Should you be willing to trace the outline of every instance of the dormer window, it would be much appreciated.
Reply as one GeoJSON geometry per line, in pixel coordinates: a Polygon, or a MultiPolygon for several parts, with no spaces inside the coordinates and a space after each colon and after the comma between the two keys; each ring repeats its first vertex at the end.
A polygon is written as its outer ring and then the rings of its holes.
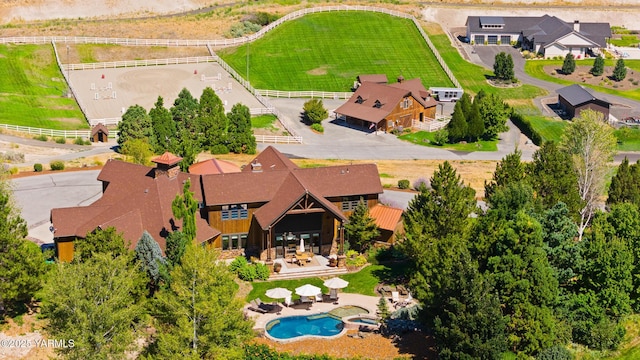
{"type": "Polygon", "coordinates": [[[355,102],[359,104],[362,104],[364,101],[364,99],[360,96],[358,96],[355,102]]]}
{"type": "Polygon", "coordinates": [[[408,109],[412,104],[411,98],[408,97],[404,99],[403,100],[401,103],[401,107],[404,109],[408,109]]]}
{"type": "Polygon", "coordinates": [[[381,108],[382,104],[379,100],[376,100],[374,104],[374,107],[377,108],[381,108]]]}

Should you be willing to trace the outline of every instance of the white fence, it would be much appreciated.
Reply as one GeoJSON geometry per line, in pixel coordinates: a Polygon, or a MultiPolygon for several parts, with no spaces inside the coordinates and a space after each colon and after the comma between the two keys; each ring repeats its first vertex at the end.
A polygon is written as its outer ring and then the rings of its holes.
{"type": "Polygon", "coordinates": [[[421,122],[417,120],[413,120],[412,125],[413,128],[423,130],[429,132],[437,131],[438,130],[445,127],[449,122],[451,118],[445,118],[442,120],[433,120],[429,121],[421,122]]]}
{"type": "Polygon", "coordinates": [[[256,89],[255,92],[260,95],[269,97],[284,98],[311,98],[334,99],[348,99],[354,94],[351,92],[338,92],[316,91],[291,91],[269,90],[256,89]]]}
{"type": "Polygon", "coordinates": [[[90,130],[57,130],[36,128],[24,126],[20,126],[5,124],[0,124],[0,128],[6,129],[12,131],[20,132],[35,135],[44,135],[52,137],[56,137],[75,138],[80,137],[85,139],[90,137],[90,130]]]}
{"type": "Polygon", "coordinates": [[[218,58],[211,56],[203,56],[201,57],[171,58],[161,59],[134,60],[128,61],[103,62],[93,63],[69,64],[63,65],[63,69],[67,71],[72,70],[88,70],[112,68],[142,67],[147,66],[173,65],[178,64],[186,64],[201,63],[216,62],[218,58]]]}
{"type": "Polygon", "coordinates": [[[302,137],[298,136],[283,136],[261,135],[254,135],[256,139],[256,142],[261,143],[269,143],[292,144],[298,144],[302,143],[302,137]]]}

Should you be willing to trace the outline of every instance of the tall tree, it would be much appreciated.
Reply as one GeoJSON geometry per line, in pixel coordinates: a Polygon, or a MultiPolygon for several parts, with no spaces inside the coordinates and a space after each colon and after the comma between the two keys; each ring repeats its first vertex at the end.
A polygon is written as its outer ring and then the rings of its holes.
{"type": "Polygon", "coordinates": [[[583,203],[583,207],[580,211],[579,232],[579,238],[582,239],[583,234],[591,219],[597,206],[598,198],[603,195],[606,175],[608,171],[608,163],[612,160],[616,150],[617,142],[612,129],[604,120],[602,113],[591,110],[581,111],[580,117],[574,119],[567,127],[563,135],[562,149],[572,156],[573,167],[577,174],[579,193],[583,203]]]}
{"type": "Polygon", "coordinates": [[[149,280],[149,288],[151,293],[155,292],[161,279],[161,267],[167,264],[162,255],[162,252],[156,240],[145,230],[141,238],[136,245],[135,250],[135,255],[143,271],[146,273],[149,280]]]}
{"type": "Polygon", "coordinates": [[[567,53],[567,54],[564,59],[561,71],[562,71],[563,74],[568,75],[572,74],[575,71],[576,65],[574,57],[572,53],[567,53]]]}
{"type": "Polygon", "coordinates": [[[455,105],[451,120],[446,126],[448,133],[449,141],[452,143],[456,143],[463,139],[467,136],[467,129],[466,114],[464,113],[462,101],[458,101],[455,105]]]}
{"type": "Polygon", "coordinates": [[[170,109],[173,119],[176,123],[178,131],[185,131],[192,135],[196,140],[201,134],[202,130],[199,125],[198,120],[198,110],[199,106],[198,101],[186,88],[183,88],[176,99],[175,99],[173,107],[170,109]]]}
{"type": "Polygon", "coordinates": [[[468,129],[467,134],[469,141],[474,142],[478,140],[484,133],[484,122],[480,115],[479,106],[476,102],[474,102],[468,115],[467,118],[468,129]]]}
{"type": "Polygon", "coordinates": [[[616,174],[612,178],[608,193],[607,204],[609,205],[627,202],[640,206],[640,184],[637,180],[640,176],[640,161],[630,166],[626,156],[618,167],[616,174]]]}
{"type": "Polygon", "coordinates": [[[207,148],[214,153],[228,153],[227,142],[227,120],[222,101],[210,86],[204,89],[200,99],[198,116],[203,133],[203,147],[207,148]]]}
{"type": "Polygon", "coordinates": [[[186,246],[189,242],[189,240],[182,231],[174,231],[169,234],[166,239],[166,248],[165,253],[167,262],[169,266],[174,266],[180,263],[182,257],[186,249],[186,246]]]}
{"type": "Polygon", "coordinates": [[[183,195],[177,194],[172,203],[172,210],[175,217],[182,220],[182,232],[190,243],[196,238],[196,216],[198,209],[198,202],[195,200],[193,192],[190,191],[190,179],[187,179],[183,187],[183,195]]]}
{"type": "Polygon", "coordinates": [[[151,119],[144,108],[139,105],[133,105],[127,109],[127,111],[122,115],[122,119],[118,124],[118,144],[121,146],[129,140],[136,139],[144,139],[148,141],[151,136],[152,132],[151,119]]]}
{"type": "Polygon", "coordinates": [[[251,115],[248,107],[238,103],[233,106],[231,112],[226,115],[229,121],[228,131],[229,149],[232,152],[240,154],[244,153],[249,154],[255,154],[256,150],[256,140],[251,128],[251,115]]]}
{"type": "Polygon", "coordinates": [[[364,201],[361,200],[356,207],[353,212],[349,217],[349,221],[345,225],[345,230],[351,245],[356,245],[360,251],[366,250],[374,239],[375,240],[380,234],[379,230],[373,218],[369,214],[368,208],[364,201]]]}
{"type": "Polygon", "coordinates": [[[200,145],[196,137],[195,139],[192,134],[185,130],[178,131],[177,141],[171,142],[171,152],[183,158],[182,159],[179,164],[180,168],[183,172],[187,172],[189,167],[194,163],[197,155],[201,151],[200,145]]]}
{"type": "Polygon", "coordinates": [[[171,142],[176,140],[177,132],[177,128],[170,111],[164,107],[164,99],[159,95],[153,108],[148,112],[151,119],[153,135],[151,143],[156,153],[164,153],[165,151],[169,151],[171,142]]]}
{"type": "Polygon", "coordinates": [[[125,155],[130,159],[129,161],[136,164],[147,165],[149,159],[153,154],[151,147],[147,139],[131,139],[123,143],[121,147],[121,153],[125,155]]]}
{"type": "Polygon", "coordinates": [[[485,191],[485,198],[489,199],[493,194],[497,188],[505,186],[510,183],[519,182],[525,179],[525,165],[522,163],[521,158],[522,152],[516,148],[513,153],[508,154],[496,165],[496,169],[493,174],[492,181],[487,184],[486,180],[484,185],[485,191]]]}
{"type": "Polygon", "coordinates": [[[12,193],[4,170],[0,168],[0,315],[13,312],[19,303],[29,303],[36,292],[41,289],[43,276],[47,270],[43,255],[37,245],[27,240],[27,228],[26,223],[13,202],[12,193]]]}
{"type": "Polygon", "coordinates": [[[190,243],[187,247],[181,263],[171,271],[171,283],[170,288],[157,293],[155,304],[155,316],[159,323],[156,342],[152,347],[152,353],[161,358],[241,358],[243,344],[253,337],[251,329],[253,324],[244,318],[241,301],[236,297],[238,286],[234,281],[234,277],[224,262],[219,261],[215,250],[190,243]]]}
{"type": "Polygon", "coordinates": [[[527,177],[535,192],[538,199],[544,208],[548,209],[554,206],[559,202],[565,203],[571,216],[575,221],[580,218],[580,210],[584,207],[579,192],[577,175],[573,168],[573,161],[571,155],[561,150],[555,142],[546,142],[533,154],[533,161],[526,166],[527,177]]]}
{"type": "Polygon", "coordinates": [[[494,73],[495,77],[499,80],[505,81],[509,81],[514,79],[514,66],[513,59],[511,55],[504,52],[499,52],[501,53],[496,54],[494,61],[494,73]]]}
{"type": "Polygon", "coordinates": [[[604,59],[599,53],[598,56],[595,58],[593,66],[591,70],[590,71],[592,75],[596,76],[600,76],[603,74],[604,70],[604,63],[605,65],[604,59]]]}
{"type": "Polygon", "coordinates": [[[483,96],[476,99],[477,102],[478,100],[480,115],[484,122],[484,131],[483,138],[486,140],[491,140],[497,137],[499,133],[509,130],[506,124],[510,114],[510,110],[507,104],[496,94],[491,94],[489,95],[483,96]]]}
{"type": "Polygon", "coordinates": [[[615,67],[613,71],[612,78],[616,81],[623,81],[626,76],[627,72],[625,64],[623,59],[621,58],[617,60],[615,67]]]}
{"type": "Polygon", "coordinates": [[[128,256],[114,256],[110,253],[97,254],[84,263],[58,263],[44,288],[44,302],[42,310],[49,320],[48,332],[58,339],[73,339],[73,346],[58,348],[58,352],[63,354],[68,359],[102,359],[125,358],[127,350],[132,348],[136,335],[136,331],[142,315],[146,313],[143,304],[145,276],[131,262],[128,256]]]}
{"type": "Polygon", "coordinates": [[[328,113],[321,99],[310,99],[304,103],[303,108],[303,115],[306,121],[312,124],[316,123],[320,123],[328,117],[328,113]]]}
{"type": "Polygon", "coordinates": [[[102,253],[110,253],[115,257],[116,257],[128,254],[128,243],[124,238],[122,233],[118,233],[114,227],[109,227],[105,229],[99,228],[92,232],[89,232],[84,239],[79,239],[74,242],[74,262],[85,262],[97,254],[102,253]]]}

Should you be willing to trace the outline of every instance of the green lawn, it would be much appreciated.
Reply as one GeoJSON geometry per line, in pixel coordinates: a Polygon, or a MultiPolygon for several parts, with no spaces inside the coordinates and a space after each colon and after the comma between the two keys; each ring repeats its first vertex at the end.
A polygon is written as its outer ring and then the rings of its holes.
{"type": "Polygon", "coordinates": [[[629,128],[622,128],[613,132],[618,140],[618,151],[640,151],[640,129],[636,128],[633,129],[629,128]]]}
{"type": "Polygon", "coordinates": [[[532,126],[542,137],[544,141],[549,141],[560,142],[564,129],[568,122],[561,120],[557,120],[552,118],[541,116],[525,116],[531,122],[532,126]]]}
{"type": "MultiPolygon", "coordinates": [[[[554,65],[561,69],[563,61],[561,60],[528,60],[525,65],[525,70],[527,74],[540,79],[565,85],[570,85],[574,84],[573,82],[557,78],[547,74],[544,71],[544,67],[548,65],[554,65]]],[[[594,89],[600,92],[611,94],[631,99],[640,101],[640,87],[633,90],[621,91],[598,86],[580,83],[580,84],[594,89]]],[[[625,60],[625,65],[636,72],[635,81],[639,80],[637,74],[640,70],[640,60],[625,60]]],[[[588,60],[577,60],[576,63],[577,66],[585,65],[592,66],[594,59],[590,59],[588,60]]],[[[605,66],[615,66],[614,60],[605,60],[605,66]]],[[[624,81],[628,81],[632,76],[628,74],[624,81]]]]}
{"type": "Polygon", "coordinates": [[[487,83],[487,77],[493,75],[493,72],[483,67],[467,62],[451,44],[447,35],[442,34],[438,35],[430,35],[430,38],[440,54],[465,90],[471,90],[474,94],[483,89],[488,93],[497,93],[504,99],[531,99],[546,94],[546,90],[530,85],[523,85],[519,87],[505,89],[493,87],[487,83]]]}
{"type": "Polygon", "coordinates": [[[399,136],[400,139],[419,145],[450,150],[467,152],[482,151],[497,151],[497,146],[498,140],[487,141],[481,140],[475,143],[470,143],[446,144],[442,146],[433,144],[435,133],[431,132],[419,131],[418,132],[410,133],[399,136]]]}
{"type": "Polygon", "coordinates": [[[252,128],[272,128],[274,123],[277,118],[275,115],[269,114],[264,114],[266,115],[253,116],[251,119],[251,124],[252,128]]]}
{"type": "Polygon", "coordinates": [[[378,13],[350,11],[312,14],[284,23],[251,44],[218,51],[219,55],[242,76],[249,79],[253,87],[260,89],[298,90],[350,91],[357,76],[361,74],[385,73],[391,82],[401,75],[408,79],[419,77],[425,86],[453,86],[411,20],[378,13]],[[249,76],[247,76],[247,50],[249,54],[249,76]]]}
{"type": "Polygon", "coordinates": [[[0,123],[43,128],[67,130],[89,128],[75,100],[63,96],[67,92],[67,88],[59,69],[55,63],[52,46],[48,45],[0,45],[0,110],[0,123]]]}
{"type": "Polygon", "coordinates": [[[640,42],[637,35],[621,35],[621,39],[610,39],[609,42],[613,45],[621,47],[633,47],[637,46],[640,42]]]}

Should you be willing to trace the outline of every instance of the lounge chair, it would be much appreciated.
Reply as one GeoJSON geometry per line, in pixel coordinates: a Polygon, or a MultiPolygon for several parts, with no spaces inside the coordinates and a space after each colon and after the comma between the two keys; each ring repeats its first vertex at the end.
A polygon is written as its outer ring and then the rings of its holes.
{"type": "Polygon", "coordinates": [[[312,297],[305,296],[301,296],[300,298],[300,302],[303,303],[311,303],[314,301],[310,298],[312,297]]]}
{"type": "Polygon", "coordinates": [[[405,307],[411,305],[413,300],[411,293],[408,293],[407,297],[403,300],[395,304],[396,307],[405,307]]]}
{"type": "Polygon", "coordinates": [[[289,307],[294,304],[293,303],[291,298],[290,296],[285,298],[283,304],[288,307],[289,307]]]}
{"type": "Polygon", "coordinates": [[[337,289],[330,289],[330,292],[329,299],[335,303],[339,302],[338,301],[338,296],[337,289]]]}
{"type": "Polygon", "coordinates": [[[322,302],[323,300],[323,295],[321,294],[316,294],[315,297],[315,301],[318,302],[322,302]]]}
{"type": "Polygon", "coordinates": [[[273,304],[269,304],[263,303],[261,299],[260,298],[256,298],[255,301],[259,308],[267,311],[268,312],[274,309],[274,305],[273,304]]]}
{"type": "Polygon", "coordinates": [[[255,300],[251,300],[253,301],[250,301],[248,309],[259,313],[265,313],[269,312],[267,310],[262,308],[257,304],[255,300]]]}
{"type": "Polygon", "coordinates": [[[399,292],[397,291],[392,291],[392,296],[391,301],[394,305],[398,303],[400,301],[399,296],[399,292]]]}

